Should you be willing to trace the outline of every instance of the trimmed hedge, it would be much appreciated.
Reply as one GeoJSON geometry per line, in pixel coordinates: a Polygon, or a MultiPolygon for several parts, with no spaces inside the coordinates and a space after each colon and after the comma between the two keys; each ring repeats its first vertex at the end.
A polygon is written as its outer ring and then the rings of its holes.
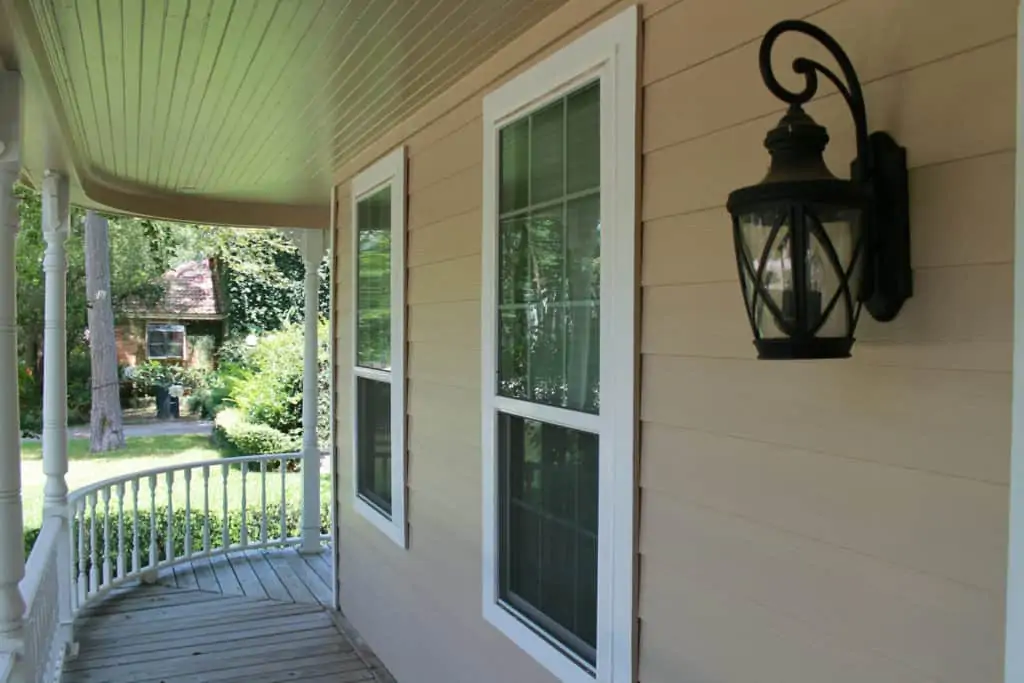
{"type": "MultiPolygon", "coordinates": [[[[167,560],[168,512],[165,506],[156,508],[156,536],[158,560],[167,560]]],[[[140,553],[143,565],[148,564],[151,538],[151,514],[149,510],[140,510],[138,514],[140,553]]],[[[175,509],[173,524],[173,549],[176,557],[185,554],[186,530],[186,515],[184,509],[175,509]]],[[[205,516],[202,510],[191,510],[191,534],[193,551],[202,550],[205,516]]],[[[223,548],[223,514],[211,510],[209,518],[211,549],[223,548]]],[[[281,506],[275,503],[267,505],[267,539],[279,538],[281,534],[281,506]]],[[[301,531],[301,507],[289,504],[285,509],[286,537],[297,537],[301,531]]],[[[261,507],[249,507],[246,517],[249,543],[259,542],[261,535],[260,521],[261,507]]],[[[228,512],[228,525],[229,544],[240,544],[243,521],[242,511],[237,509],[228,512]]],[[[125,551],[129,564],[134,550],[134,521],[130,513],[124,517],[125,551]]],[[[119,533],[117,517],[111,513],[109,546],[111,562],[116,566],[119,533]]],[[[104,543],[104,514],[97,510],[96,528],[97,561],[102,562],[104,543]]],[[[40,532],[38,527],[25,529],[24,538],[27,558],[40,532]]],[[[320,529],[322,534],[330,533],[330,514],[328,505],[321,505],[320,529]]],[[[90,532],[92,518],[87,513],[85,523],[84,552],[88,562],[91,555],[90,532]]],[[[75,520],[76,531],[79,522],[75,520]]]]}
{"type": "Polygon", "coordinates": [[[216,445],[226,450],[229,454],[237,456],[281,453],[297,451],[301,448],[301,441],[295,437],[287,435],[265,424],[256,424],[248,422],[240,409],[227,408],[220,411],[215,420],[213,437],[216,445]]]}

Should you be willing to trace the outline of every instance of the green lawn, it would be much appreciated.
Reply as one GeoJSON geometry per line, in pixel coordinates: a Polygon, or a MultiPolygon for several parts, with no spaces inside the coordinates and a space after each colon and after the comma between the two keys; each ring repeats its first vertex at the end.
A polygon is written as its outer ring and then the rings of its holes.
{"type": "MultiPolygon", "coordinates": [[[[88,439],[72,439],[69,443],[69,469],[67,480],[70,491],[90,484],[139,471],[202,460],[217,459],[222,455],[210,442],[207,436],[191,435],[128,438],[126,449],[104,454],[90,454],[88,439]]],[[[44,479],[39,442],[29,442],[22,445],[22,464],[24,519],[26,528],[39,526],[42,514],[44,479]]],[[[241,509],[243,473],[237,468],[232,468],[228,474],[227,495],[229,509],[241,509]]],[[[210,507],[214,512],[222,509],[224,494],[221,467],[210,471],[210,507]]],[[[259,506],[261,502],[260,472],[254,471],[246,474],[246,502],[248,507],[259,506]]],[[[301,473],[288,473],[284,475],[286,499],[298,506],[301,500],[302,482],[301,473]]],[[[193,510],[203,510],[202,469],[192,472],[191,503],[193,510]]],[[[267,503],[275,503],[281,500],[281,472],[270,472],[267,483],[267,503]]],[[[172,500],[176,509],[185,507],[187,494],[183,474],[177,473],[174,483],[172,500]]],[[[160,476],[156,490],[158,507],[167,504],[166,478],[160,476]]],[[[144,510],[149,508],[148,481],[143,481],[140,490],[140,505],[144,510]]],[[[328,500],[330,488],[329,476],[321,475],[321,500],[328,500]]],[[[126,508],[130,506],[132,498],[130,488],[126,492],[126,508]]],[[[117,505],[112,498],[112,509],[117,505]]]]}

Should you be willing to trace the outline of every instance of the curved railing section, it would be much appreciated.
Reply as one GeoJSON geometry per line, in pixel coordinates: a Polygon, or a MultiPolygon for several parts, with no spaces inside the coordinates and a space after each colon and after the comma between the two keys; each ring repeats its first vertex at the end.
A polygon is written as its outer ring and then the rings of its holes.
{"type": "MultiPolygon", "coordinates": [[[[289,453],[200,461],[136,472],[78,489],[69,496],[72,609],[75,614],[90,601],[127,582],[138,579],[154,581],[160,570],[180,563],[241,550],[298,545],[301,541],[301,504],[288,506],[289,487],[297,500],[301,501],[301,475],[298,471],[301,453],[289,453]]],[[[329,540],[329,535],[322,534],[321,541],[329,540]]]]}
{"type": "MultiPolygon", "coordinates": [[[[59,516],[49,516],[45,520],[26,564],[25,578],[19,586],[25,606],[23,655],[25,662],[25,673],[33,683],[40,683],[58,680],[63,663],[66,643],[61,636],[59,627],[60,615],[59,574],[62,570],[60,547],[62,525],[64,520],[59,516]]],[[[0,681],[9,680],[0,673],[0,681]]],[[[13,673],[14,659],[11,664],[13,673]]]]}

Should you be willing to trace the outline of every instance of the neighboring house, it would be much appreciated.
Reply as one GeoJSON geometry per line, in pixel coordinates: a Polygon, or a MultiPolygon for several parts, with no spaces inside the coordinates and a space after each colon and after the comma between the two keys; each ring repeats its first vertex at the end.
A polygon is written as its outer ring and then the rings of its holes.
{"type": "Polygon", "coordinates": [[[228,309],[216,260],[209,258],[183,263],[164,274],[165,292],[161,300],[151,307],[128,305],[115,329],[119,364],[131,366],[150,360],[157,360],[192,367],[209,367],[213,365],[216,351],[225,337],[228,309]]]}
{"type": "MultiPolygon", "coordinates": [[[[8,186],[18,172],[58,194],[52,171],[66,180],[72,202],[176,220],[307,229],[307,303],[313,336],[321,234],[332,247],[333,582],[339,608],[401,683],[1022,683],[1024,674],[1024,400],[1024,311],[1022,179],[1018,1],[1012,0],[491,0],[169,2],[150,12],[137,3],[0,2],[0,54],[24,73],[0,80],[0,168],[8,186]],[[751,327],[786,350],[833,292],[868,295],[832,270],[847,266],[860,223],[833,205],[901,196],[822,180],[818,163],[795,164],[783,177],[808,193],[806,203],[769,202],[733,221],[726,206],[733,191],[758,182],[767,169],[766,133],[792,163],[826,138],[766,87],[758,68],[776,66],[775,93],[806,85],[792,58],[810,57],[840,71],[818,44],[788,34],[765,56],[761,40],[778,21],[803,17],[833,34],[860,75],[870,131],[888,130],[906,150],[909,172],[908,212],[914,293],[891,323],[862,313],[850,360],[758,360],[751,327]],[[9,133],[23,120],[23,151],[9,133]]],[[[828,129],[827,165],[846,178],[857,151],[846,91],[840,97],[829,71],[805,111],[828,129]]],[[[0,512],[19,517],[17,420],[0,413],[0,512]]],[[[21,634],[18,562],[0,562],[0,632],[21,634]]],[[[302,645],[297,615],[258,642],[282,652],[302,645]]],[[[0,399],[16,405],[12,351],[0,359],[0,399]]],[[[19,558],[22,538],[0,524],[0,557],[19,558]]],[[[841,303],[818,332],[844,332],[854,315],[841,303]]],[[[13,273],[0,269],[0,312],[12,310],[13,273]]],[[[180,348],[174,331],[162,327],[152,339],[159,354],[180,348]]],[[[307,380],[316,376],[316,339],[307,339],[307,380]]],[[[13,236],[0,241],[0,264],[13,263],[13,236]]],[[[13,350],[13,322],[3,319],[0,341],[13,350]]],[[[48,473],[59,481],[62,458],[46,455],[48,473]]],[[[11,205],[10,188],[0,185],[0,217],[11,205]]],[[[307,438],[305,463],[320,456],[307,438]]],[[[82,635],[83,659],[95,641],[82,635]]]]}

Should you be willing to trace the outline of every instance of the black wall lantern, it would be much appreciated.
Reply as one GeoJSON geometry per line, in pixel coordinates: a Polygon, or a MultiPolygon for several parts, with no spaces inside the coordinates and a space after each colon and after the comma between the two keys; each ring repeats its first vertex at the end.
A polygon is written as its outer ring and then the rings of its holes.
{"type": "Polygon", "coordinates": [[[869,135],[861,86],[848,56],[831,36],[814,25],[796,20],[779,22],[764,36],[759,55],[761,75],[770,92],[790,106],[778,125],[767,134],[765,144],[772,158],[768,174],[759,184],[733,191],[728,198],[741,286],[760,359],[809,359],[849,357],[862,304],[876,320],[891,321],[912,292],[906,154],[890,135],[880,131],[869,135]],[[851,180],[837,179],[824,164],[823,153],[830,136],[801,107],[815,96],[820,73],[837,87],[852,113],[858,156],[851,164],[851,180]],[[817,61],[798,57],[792,68],[806,80],[802,92],[792,92],[780,84],[772,71],[771,52],[778,37],[787,32],[802,33],[820,42],[837,61],[844,80],[817,61]]]}

